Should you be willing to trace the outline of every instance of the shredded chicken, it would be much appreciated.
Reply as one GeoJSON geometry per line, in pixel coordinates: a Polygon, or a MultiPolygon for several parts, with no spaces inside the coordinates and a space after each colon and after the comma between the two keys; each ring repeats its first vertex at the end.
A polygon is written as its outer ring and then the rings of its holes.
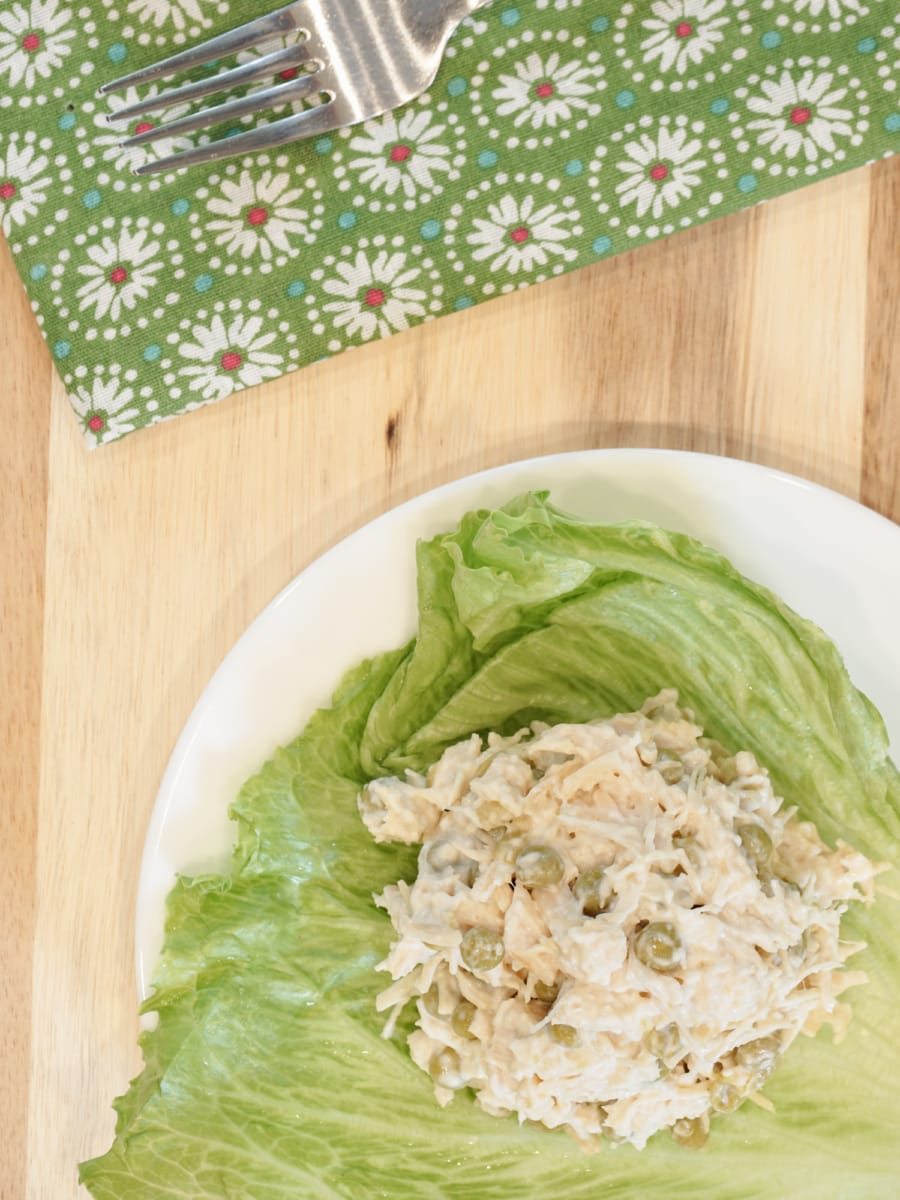
{"type": "Polygon", "coordinates": [[[375,900],[388,911],[397,935],[382,967],[395,980],[376,1000],[380,1011],[391,1010],[386,1037],[406,1002],[415,998],[419,1020],[408,1041],[413,1060],[434,1077],[437,1100],[446,1105],[458,1088],[471,1087],[485,1111],[565,1128],[588,1150],[605,1138],[642,1148],[654,1133],[667,1128],[685,1145],[703,1144],[712,1113],[733,1111],[747,1098],[767,1105],[759,1090],[798,1033],[814,1034],[826,1021],[841,1035],[850,1013],[837,995],[866,977],[843,966],[860,945],[840,940],[840,918],[850,901],[873,899],[875,866],[845,843],[829,850],[811,823],[800,821],[773,792],[767,773],[746,750],[732,756],[708,739],[669,689],[635,712],[585,724],[536,725],[510,738],[475,736],[449,748],[427,774],[374,780],[360,796],[360,814],[376,840],[422,843],[415,883],[391,885],[375,900]]]}

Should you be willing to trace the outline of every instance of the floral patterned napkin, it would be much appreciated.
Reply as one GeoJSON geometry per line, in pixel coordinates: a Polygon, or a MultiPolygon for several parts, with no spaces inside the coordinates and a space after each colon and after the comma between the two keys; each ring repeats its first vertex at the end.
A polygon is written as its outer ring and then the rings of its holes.
{"type": "Polygon", "coordinates": [[[496,0],[460,27],[427,96],[378,120],[278,152],[157,177],[135,178],[129,169],[146,151],[122,155],[104,113],[135,96],[98,100],[97,84],[273,7],[255,0],[2,0],[0,11],[0,220],[89,445],[102,443],[337,352],[574,268],[890,153],[900,134],[900,14],[888,0],[706,0],[496,0]]]}

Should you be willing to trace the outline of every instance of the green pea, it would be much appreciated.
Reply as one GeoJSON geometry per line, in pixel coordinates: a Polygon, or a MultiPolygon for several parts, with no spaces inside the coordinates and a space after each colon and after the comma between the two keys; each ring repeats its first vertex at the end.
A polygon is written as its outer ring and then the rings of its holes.
{"type": "Polygon", "coordinates": [[[634,936],[634,951],[638,959],[645,965],[658,972],[667,973],[678,969],[684,962],[684,946],[675,926],[670,922],[654,922],[647,925],[634,936]]]}
{"type": "Polygon", "coordinates": [[[495,801],[487,801],[478,806],[477,812],[478,821],[482,829],[489,831],[504,827],[509,819],[509,815],[504,807],[495,801]]]}
{"type": "Polygon", "coordinates": [[[444,1046],[433,1055],[429,1062],[429,1073],[438,1085],[454,1089],[464,1086],[459,1074],[461,1065],[459,1055],[452,1047],[444,1046]]]}
{"type": "Polygon", "coordinates": [[[551,1038],[558,1044],[569,1048],[577,1046],[580,1040],[578,1032],[576,1028],[570,1025],[561,1023],[559,1024],[552,1024],[549,1026],[551,1038]]]}
{"type": "Polygon", "coordinates": [[[752,1085],[757,1088],[762,1086],[771,1075],[777,1064],[781,1047],[780,1039],[776,1036],[770,1035],[742,1044],[735,1052],[738,1063],[750,1072],[752,1085]]]}
{"type": "Polygon", "coordinates": [[[464,934],[460,946],[460,954],[465,965],[474,971],[488,971],[495,967],[503,960],[504,946],[501,935],[492,930],[482,927],[473,927],[464,934]]]}
{"type": "Polygon", "coordinates": [[[477,1010],[474,1004],[466,1000],[461,1000],[454,1009],[451,1015],[450,1022],[453,1032],[462,1038],[471,1039],[476,1038],[471,1028],[477,1010]]]}
{"type": "Polygon", "coordinates": [[[557,999],[559,992],[559,984],[555,982],[551,984],[545,984],[542,980],[537,980],[533,987],[533,994],[534,998],[545,1003],[552,1004],[557,999]]]}
{"type": "Polygon", "coordinates": [[[671,1128],[672,1136],[680,1145],[693,1149],[700,1149],[705,1145],[708,1139],[708,1123],[703,1117],[698,1118],[681,1118],[675,1121],[671,1128]]]}
{"type": "Polygon", "coordinates": [[[439,1015],[439,991],[437,983],[432,983],[425,993],[422,994],[420,998],[423,1006],[428,1013],[435,1016],[439,1015]]]}
{"type": "Polygon", "coordinates": [[[724,1080],[718,1080],[710,1087],[710,1107],[715,1111],[721,1113],[729,1113],[735,1111],[740,1105],[742,1101],[742,1095],[738,1089],[724,1080]]]}
{"type": "Polygon", "coordinates": [[[583,915],[594,917],[605,911],[606,907],[602,900],[601,891],[604,872],[601,866],[584,869],[572,883],[572,893],[581,905],[583,915]]]}
{"type": "Polygon", "coordinates": [[[677,1024],[669,1023],[662,1027],[650,1030],[644,1037],[644,1044],[649,1052],[655,1057],[663,1061],[667,1061],[677,1055],[682,1045],[681,1035],[677,1024]]]}
{"type": "Polygon", "coordinates": [[[771,861],[773,850],[772,840],[767,832],[759,824],[749,823],[738,828],[738,834],[744,854],[757,871],[767,866],[771,861]]]}
{"type": "Polygon", "coordinates": [[[528,845],[516,854],[515,865],[517,881],[527,887],[550,886],[559,882],[564,874],[564,863],[557,851],[551,847],[543,845],[528,845]]]}

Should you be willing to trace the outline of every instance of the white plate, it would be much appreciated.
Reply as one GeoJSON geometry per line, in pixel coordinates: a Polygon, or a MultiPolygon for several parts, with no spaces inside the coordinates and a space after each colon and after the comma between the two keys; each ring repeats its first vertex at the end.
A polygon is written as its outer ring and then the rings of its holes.
{"type": "Polygon", "coordinates": [[[900,527],[844,497],[797,478],[736,460],[684,453],[646,450],[597,450],[534,459],[464,478],[402,505],[351,535],[302,572],[255,620],[231,650],[201,696],[177,744],[161,784],[144,851],[137,903],[136,940],[138,986],[145,998],[162,941],[164,899],[177,874],[222,868],[227,862],[233,833],[226,811],[241,784],[281,745],[296,735],[316,708],[326,703],[345,670],[367,656],[402,644],[415,630],[415,540],[452,528],[467,509],[497,506],[523,490],[549,488],[554,504],[588,518],[609,521],[642,519],[692,535],[725,553],[743,573],[774,590],[799,613],[816,621],[839,645],[853,679],[885,715],[895,755],[900,745],[900,639],[895,632],[900,605],[900,527]]]}

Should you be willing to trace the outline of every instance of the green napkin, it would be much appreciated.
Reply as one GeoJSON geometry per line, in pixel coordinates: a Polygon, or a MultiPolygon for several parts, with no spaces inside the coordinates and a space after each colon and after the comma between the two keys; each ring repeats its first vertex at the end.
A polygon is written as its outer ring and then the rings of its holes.
{"type": "Polygon", "coordinates": [[[148,179],[129,171],[149,150],[122,155],[104,114],[135,96],[98,99],[98,84],[265,11],[256,0],[2,0],[0,33],[0,219],[89,445],[96,445],[338,352],[611,255],[890,153],[900,134],[897,59],[900,21],[894,5],[880,0],[668,0],[626,4],[594,0],[495,0],[457,30],[429,94],[372,122],[270,153],[148,179]]]}

